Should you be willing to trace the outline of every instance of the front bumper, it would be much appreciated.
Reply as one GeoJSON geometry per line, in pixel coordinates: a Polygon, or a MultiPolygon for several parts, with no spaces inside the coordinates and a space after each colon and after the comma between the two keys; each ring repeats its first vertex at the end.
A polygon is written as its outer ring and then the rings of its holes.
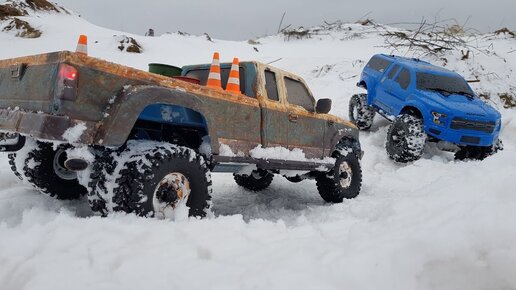
{"type": "Polygon", "coordinates": [[[440,126],[432,124],[425,129],[427,134],[438,139],[459,145],[464,146],[470,145],[471,146],[489,146],[493,145],[498,138],[500,130],[498,128],[491,133],[473,130],[456,129],[452,129],[448,127],[440,126]]]}

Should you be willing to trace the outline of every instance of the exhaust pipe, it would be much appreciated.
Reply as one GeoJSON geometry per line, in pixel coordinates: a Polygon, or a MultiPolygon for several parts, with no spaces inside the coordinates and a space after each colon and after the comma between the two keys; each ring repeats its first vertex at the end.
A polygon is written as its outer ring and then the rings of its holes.
{"type": "Polygon", "coordinates": [[[68,170],[76,172],[85,170],[89,165],[89,163],[85,160],[81,158],[70,158],[65,161],[64,165],[68,170]]]}

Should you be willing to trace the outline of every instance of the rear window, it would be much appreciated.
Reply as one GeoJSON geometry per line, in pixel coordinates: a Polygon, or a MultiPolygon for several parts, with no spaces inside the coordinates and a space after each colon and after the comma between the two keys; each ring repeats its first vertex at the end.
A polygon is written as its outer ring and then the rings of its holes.
{"type": "Polygon", "coordinates": [[[390,61],[379,56],[376,56],[372,57],[366,66],[367,67],[383,73],[387,67],[391,64],[391,61],[390,61]]]}
{"type": "MultiPolygon", "coordinates": [[[[195,69],[187,72],[185,76],[188,77],[199,79],[202,86],[206,85],[209,73],[209,69],[195,69]]],[[[245,75],[245,69],[242,67],[239,68],[240,87],[240,91],[244,94],[246,93],[245,86],[246,88],[245,75]]],[[[221,80],[223,89],[227,88],[226,87],[227,83],[229,77],[230,67],[226,68],[221,68],[221,80]]],[[[253,95],[247,95],[251,97],[255,97],[253,92],[250,93],[253,95]]]]}
{"type": "Polygon", "coordinates": [[[289,103],[300,106],[310,112],[314,112],[314,102],[312,98],[304,84],[296,80],[286,77],[284,79],[287,92],[287,99],[289,103]]]}

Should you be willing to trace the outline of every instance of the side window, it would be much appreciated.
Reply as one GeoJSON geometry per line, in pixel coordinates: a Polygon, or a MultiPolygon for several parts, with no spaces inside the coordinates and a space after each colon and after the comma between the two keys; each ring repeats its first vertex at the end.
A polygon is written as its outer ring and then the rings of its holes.
{"type": "Polygon", "coordinates": [[[393,79],[395,75],[399,68],[399,65],[394,65],[392,69],[389,71],[388,76],[389,79],[393,79]]]}
{"type": "Polygon", "coordinates": [[[396,79],[396,82],[400,85],[402,89],[407,89],[409,85],[411,80],[409,71],[405,68],[401,70],[401,71],[396,79]]]}
{"type": "Polygon", "coordinates": [[[267,93],[268,99],[271,100],[275,101],[279,101],[279,97],[277,88],[276,75],[273,71],[265,70],[265,85],[267,93]]]}
{"type": "Polygon", "coordinates": [[[284,77],[287,94],[287,99],[289,103],[300,106],[310,112],[314,112],[314,102],[307,89],[304,84],[296,80],[286,77],[284,77]]]}
{"type": "Polygon", "coordinates": [[[380,72],[383,73],[385,70],[391,63],[390,61],[379,56],[376,56],[372,57],[366,66],[370,68],[380,72]]]}

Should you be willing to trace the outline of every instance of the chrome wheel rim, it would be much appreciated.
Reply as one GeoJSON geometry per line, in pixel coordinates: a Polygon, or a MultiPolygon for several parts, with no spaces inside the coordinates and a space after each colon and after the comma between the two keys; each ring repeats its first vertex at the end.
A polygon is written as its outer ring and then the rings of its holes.
{"type": "Polygon", "coordinates": [[[59,149],[54,156],[53,163],[53,168],[56,175],[60,178],[66,180],[73,180],[77,178],[77,173],[73,171],[68,170],[64,165],[64,163],[66,160],[66,154],[65,150],[61,149],[59,149]]]}
{"type": "Polygon", "coordinates": [[[191,191],[190,183],[186,176],[177,172],[166,174],[157,185],[154,191],[152,203],[153,205],[154,216],[158,218],[164,218],[173,217],[175,210],[181,205],[186,205],[191,191]]]}
{"type": "Polygon", "coordinates": [[[352,170],[350,166],[347,161],[343,161],[339,166],[339,176],[340,184],[342,188],[349,188],[351,184],[352,180],[352,170]]]}

